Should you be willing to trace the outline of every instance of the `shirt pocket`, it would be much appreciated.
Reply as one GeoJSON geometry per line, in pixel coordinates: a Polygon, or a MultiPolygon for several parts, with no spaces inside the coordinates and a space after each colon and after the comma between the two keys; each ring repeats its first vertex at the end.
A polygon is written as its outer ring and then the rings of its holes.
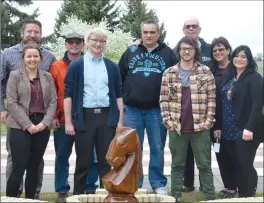
{"type": "Polygon", "coordinates": [[[200,75],[197,75],[196,79],[196,83],[197,89],[198,91],[207,90],[207,75],[203,74],[198,74],[200,75]]]}
{"type": "Polygon", "coordinates": [[[178,96],[179,95],[177,95],[181,88],[181,85],[177,83],[173,83],[168,85],[169,89],[169,95],[168,93],[169,99],[170,100],[175,100],[173,101],[177,100],[178,96]]]}

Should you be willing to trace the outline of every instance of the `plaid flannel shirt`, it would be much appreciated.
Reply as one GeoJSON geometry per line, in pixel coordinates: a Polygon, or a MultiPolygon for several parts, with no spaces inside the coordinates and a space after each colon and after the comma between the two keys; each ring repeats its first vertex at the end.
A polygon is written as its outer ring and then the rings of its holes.
{"type": "MultiPolygon", "coordinates": [[[[195,63],[190,75],[190,84],[193,116],[194,128],[195,133],[204,129],[202,126],[205,124],[207,127],[211,128],[214,122],[215,108],[216,104],[215,97],[215,91],[216,89],[214,77],[210,70],[207,66],[197,63],[195,63]]],[[[181,130],[180,118],[181,114],[181,101],[182,95],[181,80],[179,77],[179,72],[178,70],[179,64],[168,68],[163,74],[160,95],[160,102],[161,114],[163,118],[164,125],[168,128],[172,128],[178,132],[182,131],[181,130]]]]}

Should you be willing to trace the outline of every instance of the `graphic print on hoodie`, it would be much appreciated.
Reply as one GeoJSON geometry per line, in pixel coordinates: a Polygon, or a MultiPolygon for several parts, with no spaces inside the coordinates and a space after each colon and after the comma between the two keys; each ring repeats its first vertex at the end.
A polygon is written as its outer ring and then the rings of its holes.
{"type": "Polygon", "coordinates": [[[147,109],[159,107],[159,98],[161,83],[162,75],[165,70],[170,67],[176,64],[176,57],[172,50],[165,44],[161,43],[155,49],[150,52],[141,44],[137,46],[135,45],[130,46],[124,53],[121,58],[118,65],[119,65],[122,80],[123,88],[123,95],[124,103],[127,105],[138,108],[147,109]]]}

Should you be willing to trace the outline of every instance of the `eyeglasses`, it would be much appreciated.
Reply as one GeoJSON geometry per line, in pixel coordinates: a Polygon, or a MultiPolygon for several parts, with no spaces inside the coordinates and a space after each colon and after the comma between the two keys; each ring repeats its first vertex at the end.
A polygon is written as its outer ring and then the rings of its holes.
{"type": "Polygon", "coordinates": [[[183,47],[179,49],[181,50],[180,51],[184,52],[188,51],[190,53],[194,52],[195,49],[191,47],[183,47]]]}
{"type": "Polygon", "coordinates": [[[97,43],[101,44],[105,44],[106,42],[106,40],[92,39],[88,39],[91,40],[95,43],[97,44],[97,43]]]}
{"type": "Polygon", "coordinates": [[[224,51],[226,49],[224,48],[219,48],[217,49],[213,49],[213,53],[215,53],[219,52],[219,53],[224,51]]]}
{"type": "Polygon", "coordinates": [[[84,41],[79,40],[67,40],[66,43],[68,43],[70,45],[77,44],[75,45],[79,45],[84,41]]]}
{"type": "Polygon", "coordinates": [[[184,28],[186,29],[190,29],[192,27],[194,29],[196,29],[200,26],[196,24],[188,24],[190,25],[185,25],[184,28]]]}

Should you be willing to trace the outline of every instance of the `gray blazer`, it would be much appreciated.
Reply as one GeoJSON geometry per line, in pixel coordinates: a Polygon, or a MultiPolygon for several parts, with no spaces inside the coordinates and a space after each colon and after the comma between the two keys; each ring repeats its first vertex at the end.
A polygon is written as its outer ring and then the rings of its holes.
{"type": "MultiPolygon", "coordinates": [[[[11,71],[7,84],[6,92],[7,100],[7,110],[8,114],[6,124],[7,127],[25,130],[33,124],[29,118],[29,107],[31,95],[31,91],[30,82],[26,68],[23,67],[17,70],[11,71]]],[[[39,70],[39,76],[43,94],[45,112],[45,116],[41,122],[49,128],[50,128],[53,120],[56,109],[57,103],[57,97],[56,90],[54,86],[52,76],[47,72],[39,70]]]]}

